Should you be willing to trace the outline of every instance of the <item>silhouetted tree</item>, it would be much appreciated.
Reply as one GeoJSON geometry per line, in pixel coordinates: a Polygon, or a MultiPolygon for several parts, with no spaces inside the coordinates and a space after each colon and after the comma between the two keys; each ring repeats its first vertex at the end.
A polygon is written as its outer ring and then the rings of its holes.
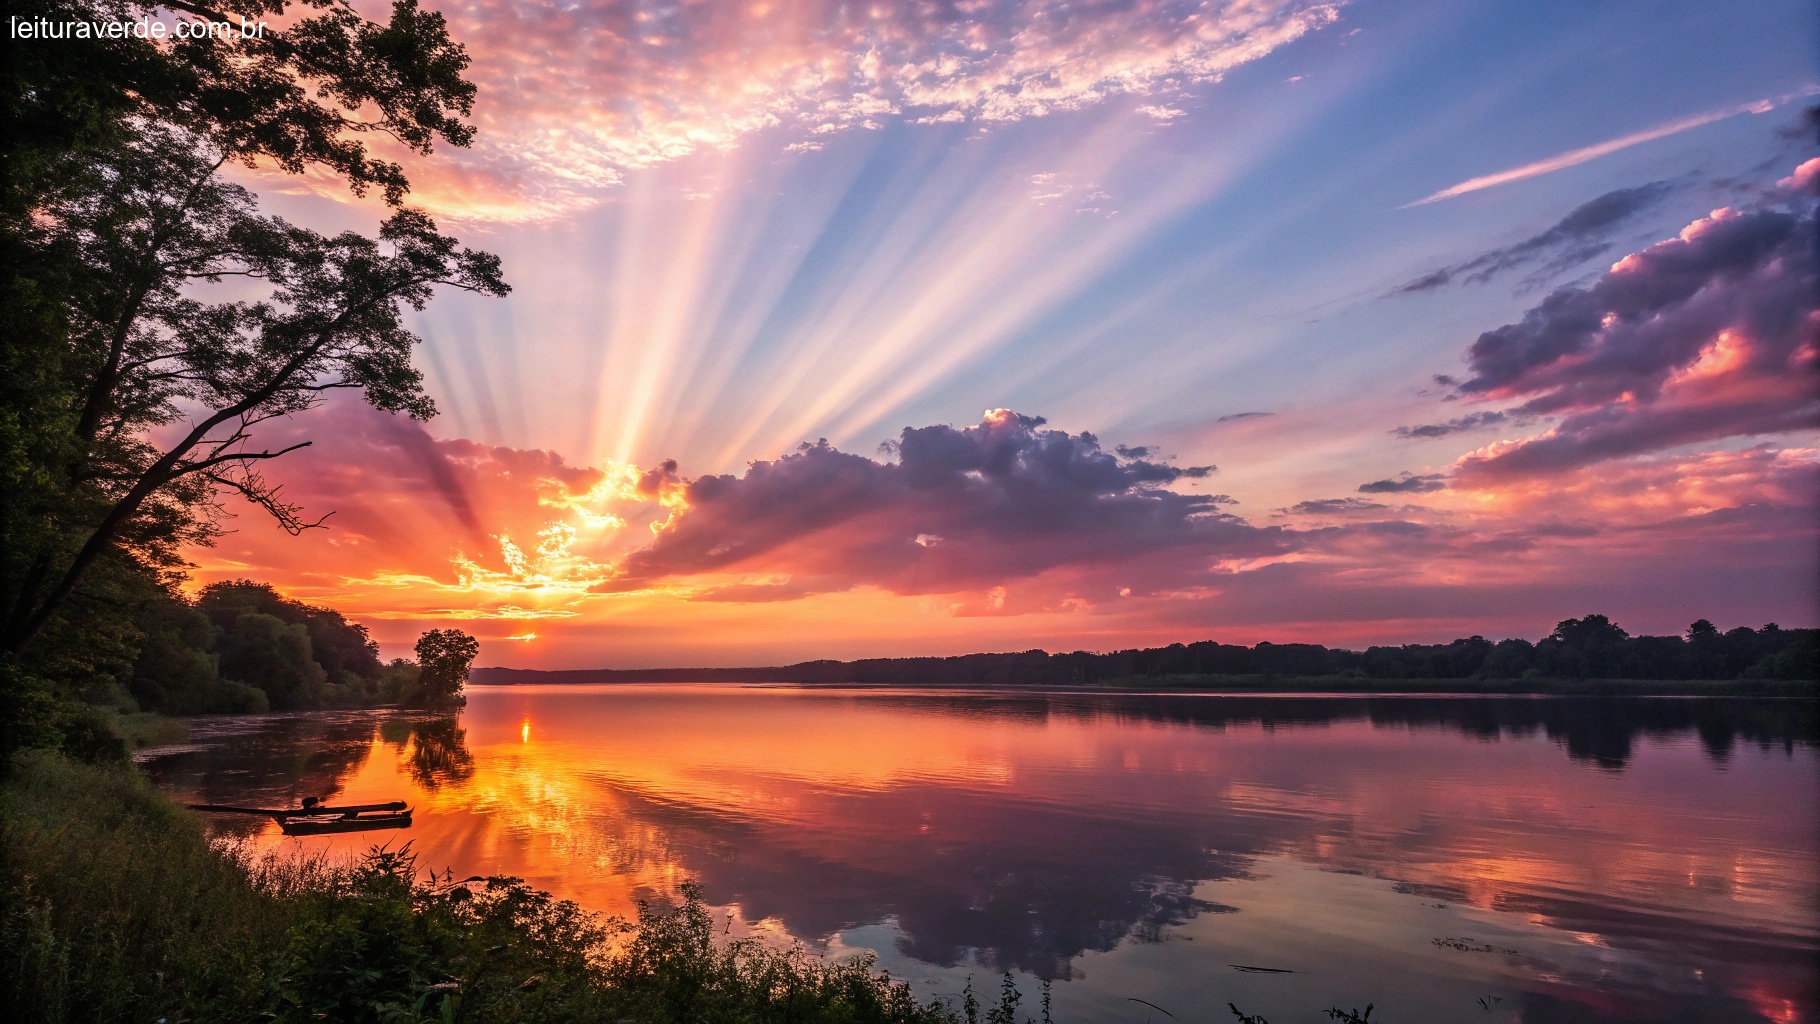
{"type": "Polygon", "coordinates": [[[377,647],[363,625],[347,621],[339,612],[287,599],[267,584],[241,579],[210,584],[199,593],[194,609],[218,631],[223,658],[221,675],[266,691],[273,707],[290,708],[370,704],[383,698],[382,670],[377,647]],[[294,643],[288,637],[299,632],[307,641],[307,653],[316,671],[286,669],[275,676],[269,674],[269,665],[289,664],[294,643]],[[264,618],[284,623],[288,629],[281,634],[262,624],[264,618]],[[267,652],[264,645],[276,641],[287,645],[284,653],[267,652]],[[294,680],[299,672],[313,680],[300,690],[294,680]],[[254,622],[252,634],[243,626],[254,622]]]}
{"type": "MultiPolygon", "coordinates": [[[[438,285],[497,295],[506,292],[495,256],[461,248],[421,212],[402,208],[410,185],[399,163],[372,155],[364,141],[376,132],[390,148],[427,156],[435,143],[467,146],[474,87],[464,77],[469,60],[439,14],[399,0],[380,21],[328,0],[165,0],[21,0],[7,13],[57,22],[132,22],[165,8],[225,21],[264,20],[261,37],[61,40],[57,45],[11,45],[0,65],[0,424],[0,719],[0,749],[44,732],[71,698],[104,691],[112,704],[128,682],[155,702],[188,702],[208,681],[204,644],[175,613],[149,631],[137,629],[138,580],[169,589],[184,568],[181,550],[219,534],[224,495],[239,494],[293,532],[315,525],[259,469],[302,444],[261,444],[261,423],[310,408],[335,389],[356,390],[373,406],[425,418],[435,412],[409,359],[416,337],[403,326],[406,308],[421,308],[438,285]],[[222,174],[231,163],[341,179],[356,195],[376,190],[393,209],[375,236],[319,233],[258,212],[253,195],[222,174]],[[232,280],[233,295],[211,287],[232,280]]],[[[329,695],[364,694],[366,655],[305,623],[330,670],[329,695]]]]}
{"type": "Polygon", "coordinates": [[[419,669],[418,690],[415,703],[435,707],[458,706],[466,701],[461,691],[468,677],[472,663],[479,650],[479,643],[475,638],[457,629],[434,629],[423,634],[415,645],[419,669]]]}

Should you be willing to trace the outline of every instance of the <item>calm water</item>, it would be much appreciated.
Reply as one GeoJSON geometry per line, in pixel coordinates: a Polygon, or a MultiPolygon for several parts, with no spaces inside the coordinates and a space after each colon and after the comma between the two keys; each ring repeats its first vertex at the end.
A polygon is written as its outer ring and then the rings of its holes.
{"type": "Polygon", "coordinates": [[[835,955],[870,948],[925,995],[957,993],[968,976],[994,990],[997,971],[1014,970],[1034,1002],[1038,978],[1052,978],[1058,1021],[1167,1021],[1135,996],[1188,1021],[1232,1020],[1226,1002],[1278,1022],[1322,1020],[1325,1007],[1378,1004],[1373,1021],[1820,1021],[1820,738],[1813,705],[1793,702],[1393,697],[1229,697],[838,690],[720,686],[476,687],[458,721],[366,712],[198,721],[191,745],[153,752],[144,765],[160,783],[191,799],[287,806],[303,795],[412,800],[419,813],[409,832],[283,840],[269,823],[220,821],[269,846],[358,850],[375,841],[412,839],[426,864],[467,874],[510,873],[605,912],[626,912],[638,897],[665,898],[691,878],[731,917],[731,933],[800,940],[835,955]]]}

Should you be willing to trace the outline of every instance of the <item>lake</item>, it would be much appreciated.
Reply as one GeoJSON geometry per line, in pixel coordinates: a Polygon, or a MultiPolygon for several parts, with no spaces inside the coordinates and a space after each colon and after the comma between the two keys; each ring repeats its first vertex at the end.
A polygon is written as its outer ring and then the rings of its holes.
{"type": "Polygon", "coordinates": [[[665,900],[695,879],[734,934],[802,942],[836,956],[869,949],[924,996],[997,989],[1001,972],[1013,971],[1031,1009],[1050,978],[1057,1022],[1231,1021],[1228,1003],[1277,1023],[1324,1020],[1327,1007],[1377,1005],[1372,1021],[1817,1021],[1820,1010],[1820,734],[1814,703],[1770,700],[1178,695],[660,685],[473,687],[458,719],[373,711],[194,720],[190,743],[141,755],[157,783],[190,801],[288,806],[312,794],[355,803],[406,798],[418,809],[410,831],[285,840],[268,821],[217,816],[212,825],[267,848],[343,851],[411,840],[423,866],[469,874],[511,874],[606,913],[629,913],[639,899],[665,900]]]}

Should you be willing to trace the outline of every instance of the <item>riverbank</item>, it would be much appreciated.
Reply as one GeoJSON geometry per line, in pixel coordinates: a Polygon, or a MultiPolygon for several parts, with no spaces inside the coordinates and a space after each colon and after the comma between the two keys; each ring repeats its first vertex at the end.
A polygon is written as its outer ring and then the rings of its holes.
{"type": "Polygon", "coordinates": [[[1163,692],[1189,694],[1238,694],[1248,696],[1339,694],[1365,696],[1422,695],[1654,697],[1704,697],[1820,699],[1820,681],[1780,679],[1690,680],[1539,678],[1516,679],[1454,678],[1424,679],[1378,679],[1355,676],[1281,676],[1258,674],[1212,675],[1124,676],[1088,683],[938,683],[721,678],[710,670],[693,677],[686,670],[624,671],[603,679],[590,672],[478,669],[474,686],[554,685],[723,685],[786,686],[810,689],[842,689],[1052,692],[1163,692]]]}
{"type": "Polygon", "coordinates": [[[920,1002],[864,958],[829,963],[798,948],[781,951],[750,942],[717,942],[714,924],[693,887],[679,908],[644,911],[636,922],[601,918],[511,878],[465,879],[428,875],[407,847],[375,849],[351,864],[311,859],[254,858],[234,846],[209,841],[197,816],[156,791],[132,768],[96,768],[37,750],[18,756],[0,787],[0,950],[6,1019],[50,1022],[108,1020],[430,1021],[452,1019],[575,1022],[631,1020],[652,1022],[777,1020],[941,1024],[978,1019],[979,1007],[920,1002]]]}

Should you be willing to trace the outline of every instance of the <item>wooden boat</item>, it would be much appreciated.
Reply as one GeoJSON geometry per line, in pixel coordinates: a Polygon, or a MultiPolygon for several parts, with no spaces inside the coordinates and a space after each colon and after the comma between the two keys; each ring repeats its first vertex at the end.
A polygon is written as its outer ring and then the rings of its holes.
{"type": "Polygon", "coordinates": [[[202,804],[187,805],[190,809],[213,813],[235,813],[267,816],[275,820],[285,835],[311,835],[409,828],[412,823],[412,808],[403,801],[374,804],[335,806],[323,804],[319,798],[306,797],[298,809],[274,809],[202,804]]]}

